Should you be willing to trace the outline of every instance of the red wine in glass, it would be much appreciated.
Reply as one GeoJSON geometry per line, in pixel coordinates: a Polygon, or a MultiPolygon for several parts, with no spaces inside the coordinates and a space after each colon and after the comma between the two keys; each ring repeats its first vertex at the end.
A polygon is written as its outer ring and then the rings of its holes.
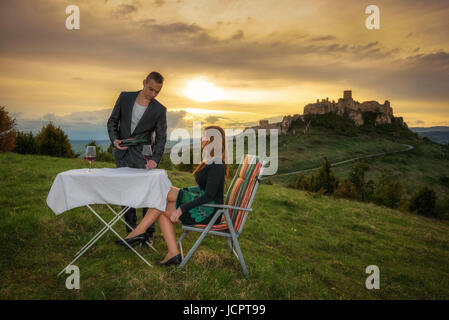
{"type": "Polygon", "coordinates": [[[87,146],[86,149],[85,159],[89,162],[90,167],[89,168],[89,173],[91,170],[92,162],[96,160],[96,147],[94,146],[87,146]]]}
{"type": "Polygon", "coordinates": [[[152,157],[152,149],[151,145],[143,145],[142,153],[143,157],[144,158],[147,163],[149,159],[150,161],[152,157]]]}

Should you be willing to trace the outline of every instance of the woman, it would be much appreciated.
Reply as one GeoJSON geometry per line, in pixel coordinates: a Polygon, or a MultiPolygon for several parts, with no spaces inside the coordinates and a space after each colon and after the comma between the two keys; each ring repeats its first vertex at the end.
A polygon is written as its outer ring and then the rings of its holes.
{"type": "MultiPolygon", "coordinates": [[[[201,205],[208,203],[223,204],[224,184],[228,169],[225,162],[226,152],[226,139],[224,130],[220,127],[216,126],[207,126],[201,140],[201,148],[203,156],[203,160],[193,172],[194,176],[199,188],[189,188],[179,189],[175,187],[171,187],[167,196],[167,201],[166,210],[162,211],[152,208],[148,209],[147,213],[138,226],[125,239],[130,245],[136,242],[145,243],[145,230],[157,219],[168,249],[168,252],[163,260],[159,264],[169,265],[176,264],[180,264],[182,259],[177,246],[174,223],[180,222],[184,225],[205,224],[209,223],[218,208],[205,207],[201,205]]],[[[215,223],[221,223],[221,218],[219,216],[215,223]]],[[[123,241],[119,240],[115,243],[124,245],[123,241]]]]}

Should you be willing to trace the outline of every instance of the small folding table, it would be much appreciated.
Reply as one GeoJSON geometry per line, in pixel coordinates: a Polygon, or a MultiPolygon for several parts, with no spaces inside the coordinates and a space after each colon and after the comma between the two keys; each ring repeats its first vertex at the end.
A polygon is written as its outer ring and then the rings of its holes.
{"type": "MultiPolygon", "coordinates": [[[[139,257],[148,265],[152,265],[136,251],[112,228],[115,223],[120,220],[129,226],[123,218],[129,208],[155,208],[165,212],[167,195],[171,187],[171,183],[165,170],[159,169],[146,170],[126,167],[122,168],[80,169],[66,171],[58,174],[53,183],[47,198],[47,204],[56,215],[77,207],[86,206],[105,226],[83,247],[76,253],[74,258],[58,275],[62,274],[65,270],[77,260],[97,241],[109,230],[115,234],[122,241],[139,257]],[[90,206],[93,204],[105,204],[116,215],[108,223],[90,206]],[[122,205],[122,210],[118,213],[110,205],[122,205]]],[[[151,248],[156,249],[146,242],[151,248]]]]}

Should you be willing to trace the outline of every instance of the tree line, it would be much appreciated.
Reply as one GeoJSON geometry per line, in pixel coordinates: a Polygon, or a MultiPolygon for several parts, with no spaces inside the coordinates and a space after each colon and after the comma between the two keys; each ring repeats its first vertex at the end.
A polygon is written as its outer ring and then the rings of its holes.
{"type": "MultiPolygon", "coordinates": [[[[331,196],[335,198],[342,198],[364,202],[369,202],[395,209],[412,212],[425,216],[445,219],[449,219],[449,194],[438,201],[436,193],[429,185],[421,185],[408,199],[400,180],[390,174],[387,170],[383,170],[377,180],[367,180],[365,174],[369,168],[368,164],[364,162],[358,162],[351,167],[346,178],[342,179],[338,179],[332,171],[330,161],[325,157],[322,165],[317,172],[308,177],[303,174],[299,175],[294,183],[290,182],[287,186],[296,189],[331,196]]],[[[449,177],[443,177],[442,182],[449,180],[449,177]]]]}

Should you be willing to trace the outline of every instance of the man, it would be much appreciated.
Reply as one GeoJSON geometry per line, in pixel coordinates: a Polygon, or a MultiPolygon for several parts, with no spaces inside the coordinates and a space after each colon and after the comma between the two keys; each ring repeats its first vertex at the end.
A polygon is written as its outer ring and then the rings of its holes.
{"type": "MultiPolygon", "coordinates": [[[[152,169],[157,167],[161,159],[165,148],[167,123],[166,122],[166,108],[155,99],[162,88],[164,79],[160,73],[156,72],[151,72],[143,82],[143,89],[136,92],[122,92],[116,102],[110,117],[107,123],[108,132],[110,139],[114,146],[113,153],[117,167],[145,168],[152,169]],[[153,151],[151,160],[146,161],[142,154],[142,144],[134,146],[120,146],[122,140],[127,138],[146,139],[148,143],[153,142],[153,151]],[[155,141],[152,140],[155,132],[155,141]]],[[[131,227],[135,228],[137,224],[136,209],[131,207],[125,215],[125,220],[131,227]]],[[[154,223],[148,228],[146,232],[149,241],[151,244],[155,228],[154,223]]],[[[148,208],[143,208],[143,217],[148,208]]],[[[126,229],[128,233],[132,231],[127,226],[126,229]]]]}

